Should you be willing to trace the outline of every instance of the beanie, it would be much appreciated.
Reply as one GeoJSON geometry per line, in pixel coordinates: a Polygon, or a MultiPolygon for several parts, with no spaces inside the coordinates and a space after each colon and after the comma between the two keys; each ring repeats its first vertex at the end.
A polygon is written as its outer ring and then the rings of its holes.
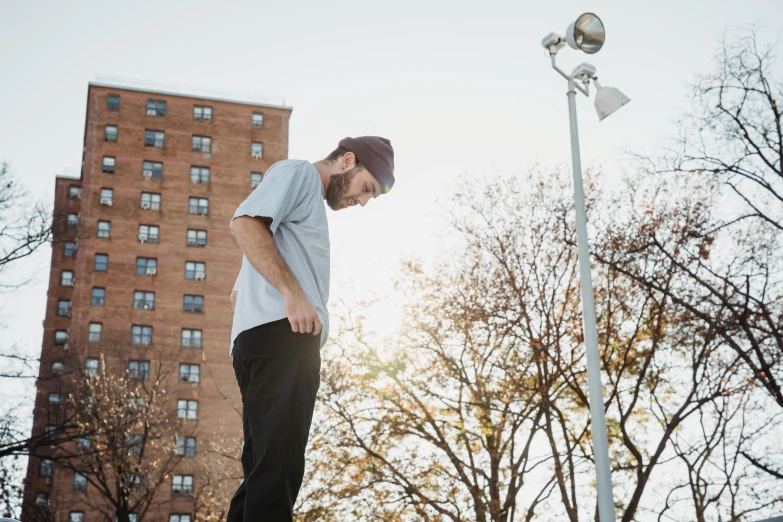
{"type": "Polygon", "coordinates": [[[389,139],[375,136],[364,136],[355,138],[346,137],[339,142],[339,146],[343,147],[349,151],[354,153],[358,162],[362,164],[381,185],[381,194],[388,193],[395,181],[393,174],[394,168],[394,152],[389,139]]]}

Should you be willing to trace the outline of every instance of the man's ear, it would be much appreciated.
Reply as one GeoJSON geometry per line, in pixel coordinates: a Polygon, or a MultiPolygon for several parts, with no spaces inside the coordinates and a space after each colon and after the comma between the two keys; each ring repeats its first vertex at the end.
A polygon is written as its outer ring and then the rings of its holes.
{"type": "Polygon", "coordinates": [[[356,164],[355,154],[349,151],[344,154],[342,162],[342,170],[345,171],[352,169],[356,164]]]}

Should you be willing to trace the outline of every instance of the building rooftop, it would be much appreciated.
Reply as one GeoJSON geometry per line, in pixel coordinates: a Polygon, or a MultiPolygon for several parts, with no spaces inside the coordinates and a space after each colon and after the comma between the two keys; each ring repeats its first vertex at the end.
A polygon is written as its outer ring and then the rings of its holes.
{"type": "Polygon", "coordinates": [[[265,107],[293,110],[293,108],[285,104],[285,98],[281,97],[210,89],[157,82],[151,82],[126,78],[97,75],[95,81],[88,82],[90,86],[96,86],[146,92],[174,96],[192,97],[216,101],[230,102],[265,107]]]}

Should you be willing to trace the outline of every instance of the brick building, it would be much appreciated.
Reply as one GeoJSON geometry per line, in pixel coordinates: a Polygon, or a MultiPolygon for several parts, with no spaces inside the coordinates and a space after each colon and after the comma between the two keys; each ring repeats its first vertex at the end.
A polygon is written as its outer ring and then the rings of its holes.
{"type": "MultiPolygon", "coordinates": [[[[241,418],[226,403],[226,394],[235,406],[240,403],[228,351],[232,317],[228,298],[241,263],[241,254],[227,226],[236,207],[260,181],[268,166],[288,156],[288,129],[291,107],[118,86],[107,83],[90,83],[88,90],[81,178],[57,177],[55,196],[55,231],[33,431],[41,434],[50,422],[50,401],[62,400],[58,377],[70,353],[86,371],[92,371],[110,344],[129,348],[114,357],[113,367],[139,372],[149,371],[151,350],[134,349],[166,346],[175,366],[167,392],[182,400],[197,401],[198,439],[196,448],[204,447],[205,439],[218,432],[241,439],[241,418]]],[[[84,493],[79,491],[74,476],[31,457],[25,484],[25,504],[50,503],[56,522],[97,520],[83,504],[84,493]]],[[[187,499],[177,499],[177,513],[188,513],[187,499]]],[[[159,513],[151,520],[169,520],[168,513],[159,513]]]]}

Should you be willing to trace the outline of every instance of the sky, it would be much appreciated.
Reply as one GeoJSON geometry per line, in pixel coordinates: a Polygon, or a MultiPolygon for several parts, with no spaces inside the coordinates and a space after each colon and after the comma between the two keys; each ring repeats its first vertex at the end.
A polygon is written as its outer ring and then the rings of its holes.
{"type": "MultiPolygon", "coordinates": [[[[460,175],[482,176],[491,171],[513,173],[535,164],[548,168],[570,165],[566,82],[552,70],[540,40],[549,32],[564,33],[569,23],[586,10],[600,15],[606,27],[606,45],[592,57],[564,48],[557,59],[566,72],[585,60],[595,65],[602,84],[619,88],[633,101],[599,124],[590,100],[579,95],[578,105],[583,164],[616,173],[633,168],[626,151],[653,152],[675,133],[675,118],[688,107],[688,85],[698,73],[709,71],[721,37],[759,24],[767,41],[777,38],[783,10],[782,0],[661,0],[654,2],[560,0],[555,2],[509,0],[461,1],[230,1],[57,1],[24,2],[0,0],[0,160],[8,161],[35,197],[51,202],[56,174],[79,175],[87,86],[97,75],[279,97],[292,107],[289,157],[314,161],[323,158],[344,136],[379,135],[390,139],[395,149],[396,181],[393,191],[363,207],[329,213],[332,250],[332,300],[353,301],[374,292],[386,297],[375,313],[375,327],[392,332],[399,318],[399,297],[389,293],[401,259],[412,255],[435,261],[441,252],[442,203],[460,175]]],[[[24,268],[37,270],[34,282],[11,295],[0,296],[3,346],[11,344],[32,355],[40,352],[50,252],[45,248],[24,268]]]]}

